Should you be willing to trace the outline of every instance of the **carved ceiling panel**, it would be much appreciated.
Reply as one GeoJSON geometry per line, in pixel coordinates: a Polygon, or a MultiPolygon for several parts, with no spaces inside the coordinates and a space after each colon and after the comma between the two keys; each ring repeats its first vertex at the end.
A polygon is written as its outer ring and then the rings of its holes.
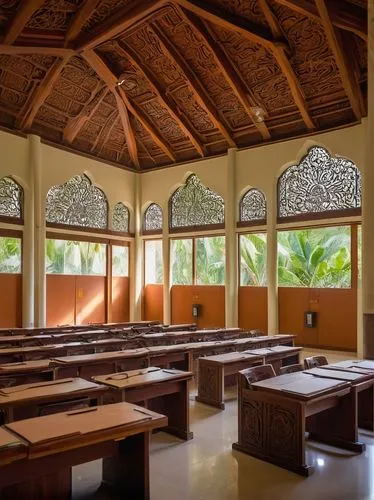
{"type": "Polygon", "coordinates": [[[59,31],[64,32],[68,27],[75,13],[83,2],[83,0],[46,0],[42,7],[36,11],[29,21],[26,26],[26,30],[43,30],[57,32],[59,31]]]}
{"type": "Polygon", "coordinates": [[[218,5],[230,13],[244,17],[251,21],[259,24],[266,25],[267,23],[264,15],[258,4],[258,0],[217,0],[213,2],[208,2],[214,5],[218,5]]]}
{"type": "Polygon", "coordinates": [[[83,32],[90,33],[98,27],[112,15],[116,13],[119,9],[125,9],[129,4],[130,6],[133,0],[102,0],[99,4],[94,13],[90,17],[85,24],[82,29],[83,32]]]}
{"type": "Polygon", "coordinates": [[[10,19],[14,16],[21,2],[21,0],[0,0],[0,29],[2,32],[4,27],[10,19]]]}

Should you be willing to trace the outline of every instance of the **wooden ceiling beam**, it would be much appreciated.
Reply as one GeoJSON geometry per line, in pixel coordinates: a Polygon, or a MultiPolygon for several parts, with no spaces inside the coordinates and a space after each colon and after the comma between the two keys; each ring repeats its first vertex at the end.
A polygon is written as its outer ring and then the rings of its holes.
{"type": "Polygon", "coordinates": [[[118,92],[118,88],[112,91],[116,100],[119,114],[127,144],[128,149],[131,160],[135,166],[137,170],[140,170],[140,166],[138,154],[138,150],[134,132],[126,106],[118,92]]]}
{"type": "Polygon", "coordinates": [[[81,39],[77,38],[77,50],[89,50],[95,48],[96,46],[116,37],[131,26],[135,25],[146,17],[151,15],[154,11],[160,8],[167,0],[142,0],[141,2],[137,2],[132,9],[128,10],[128,8],[117,12],[106,21],[102,25],[97,32],[81,39]]]}
{"type": "MultiPolygon", "coordinates": [[[[186,11],[182,8],[181,11],[187,21],[199,34],[212,52],[216,63],[222,72],[229,85],[241,103],[247,113],[262,136],[265,141],[272,137],[264,121],[259,121],[254,112],[254,108],[263,108],[257,103],[255,98],[251,92],[243,81],[224,51],[214,37],[209,28],[205,23],[190,12],[186,11]]],[[[265,114],[267,110],[263,110],[265,114]]]]}
{"type": "Polygon", "coordinates": [[[118,79],[97,53],[92,50],[82,52],[83,56],[95,72],[104,80],[111,90],[117,89],[119,94],[128,110],[136,117],[151,136],[153,141],[157,144],[172,161],[176,161],[176,158],[172,150],[166,142],[161,136],[158,131],[148,119],[136,103],[131,101],[126,95],[124,91],[118,85],[118,79]]]}
{"type": "Polygon", "coordinates": [[[152,23],[152,27],[157,35],[160,43],[164,50],[171,58],[176,65],[185,76],[189,84],[193,90],[197,101],[207,113],[211,121],[224,137],[230,147],[236,147],[235,142],[230,132],[223,121],[199,80],[181,56],[172,45],[168,39],[155,23],[152,23]]]}
{"type": "Polygon", "coordinates": [[[327,37],[328,42],[332,51],[339,70],[344,89],[348,97],[353,112],[357,120],[361,120],[362,114],[364,111],[364,105],[361,90],[358,82],[352,70],[350,62],[347,59],[342,46],[339,35],[333,25],[330,18],[328,9],[325,0],[315,0],[316,6],[327,37]]]}
{"type": "Polygon", "coordinates": [[[69,49],[58,47],[34,46],[16,46],[12,45],[0,44],[0,54],[11,55],[28,55],[32,54],[51,55],[59,57],[71,56],[75,55],[75,51],[69,49]]]}
{"type": "MultiPolygon", "coordinates": [[[[367,22],[357,11],[357,15],[354,15],[346,10],[342,4],[342,0],[330,0],[328,7],[329,14],[333,25],[343,30],[353,32],[361,38],[366,41],[368,40],[367,31],[367,22]]],[[[320,20],[319,14],[315,4],[307,0],[274,0],[279,4],[285,6],[294,11],[304,16],[309,17],[315,20],[320,20]]]]}
{"type": "Polygon", "coordinates": [[[3,38],[2,43],[10,45],[10,44],[14,43],[19,36],[22,32],[28,22],[35,12],[44,4],[46,0],[24,0],[21,4],[21,6],[12,20],[9,25],[3,38]]]}
{"type": "Polygon", "coordinates": [[[65,40],[65,47],[77,37],[80,33],[83,27],[94,12],[96,8],[101,0],[85,0],[84,4],[81,7],[76,13],[71,22],[66,33],[65,40]]]}
{"type": "Polygon", "coordinates": [[[205,156],[204,145],[202,144],[198,135],[192,128],[172,98],[169,98],[160,84],[147,67],[142,62],[134,50],[133,51],[129,45],[123,42],[114,42],[114,46],[118,52],[126,58],[140,71],[151,87],[153,91],[157,94],[164,107],[168,110],[169,113],[176,122],[183,132],[189,139],[193,146],[202,158],[205,156]]]}
{"type": "Polygon", "coordinates": [[[25,109],[22,113],[23,117],[19,119],[19,128],[22,130],[28,130],[31,126],[36,115],[43,104],[51,92],[55,83],[58,79],[63,69],[70,59],[70,56],[67,56],[62,59],[57,59],[48,72],[45,78],[36,89],[33,95],[29,101],[25,109]]]}

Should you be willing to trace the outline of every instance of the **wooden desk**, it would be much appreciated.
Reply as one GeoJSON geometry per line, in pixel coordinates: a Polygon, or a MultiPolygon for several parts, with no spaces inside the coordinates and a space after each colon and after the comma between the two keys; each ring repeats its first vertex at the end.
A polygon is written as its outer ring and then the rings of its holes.
{"type": "Polygon", "coordinates": [[[231,375],[235,375],[241,370],[254,366],[263,364],[263,356],[240,353],[233,352],[219,355],[200,358],[199,363],[198,394],[195,399],[199,402],[207,404],[221,409],[225,409],[224,399],[225,377],[231,375]]]}
{"type": "Polygon", "coordinates": [[[184,440],[188,440],[193,438],[193,434],[190,430],[189,421],[189,397],[188,382],[193,378],[193,373],[170,369],[164,369],[156,367],[150,367],[139,371],[137,370],[98,376],[93,378],[97,383],[106,385],[110,388],[104,399],[105,402],[121,402],[125,401],[131,403],[141,404],[150,409],[168,416],[168,425],[164,430],[184,440]]]}
{"type": "Polygon", "coordinates": [[[306,463],[305,448],[305,431],[309,430],[311,439],[357,452],[362,452],[366,446],[358,441],[357,414],[357,393],[348,381],[319,377],[301,372],[276,377],[252,384],[248,389],[246,378],[242,373],[239,382],[239,408],[238,412],[239,426],[239,438],[237,443],[233,444],[233,448],[305,476],[311,475],[314,468],[306,463]]]}
{"type": "Polygon", "coordinates": [[[242,352],[243,354],[247,353],[250,354],[263,356],[265,358],[265,362],[272,365],[276,374],[279,375],[281,367],[300,363],[300,354],[303,348],[299,347],[276,346],[272,347],[258,349],[250,349],[242,352]]]}
{"type": "MultiPolygon", "coordinates": [[[[7,424],[6,429],[17,434],[17,439],[22,439],[27,448],[27,458],[15,459],[1,468],[0,483],[0,496],[2,500],[27,498],[42,500],[58,499],[63,500],[71,499],[71,470],[73,466],[105,457],[103,463],[103,484],[115,489],[122,497],[140,500],[149,500],[149,435],[152,430],[167,426],[167,417],[127,403],[120,403],[87,409],[85,411],[62,413],[7,424]]],[[[17,453],[17,445],[13,452],[17,453]]]]}
{"type": "Polygon", "coordinates": [[[7,423],[28,418],[37,417],[44,413],[53,413],[92,406],[96,406],[102,404],[102,396],[106,391],[106,387],[78,378],[73,378],[69,379],[63,379],[56,381],[39,382],[0,389],[0,409],[3,414],[3,423],[7,423]]]}
{"type": "Polygon", "coordinates": [[[1,471],[3,466],[16,461],[25,459],[27,456],[27,449],[25,443],[19,438],[9,431],[2,427],[0,427],[0,469],[1,471]]]}
{"type": "Polygon", "coordinates": [[[24,383],[29,383],[53,380],[54,376],[54,371],[49,359],[43,359],[45,360],[28,361],[15,363],[3,364],[0,365],[0,388],[23,384],[24,383]]]}

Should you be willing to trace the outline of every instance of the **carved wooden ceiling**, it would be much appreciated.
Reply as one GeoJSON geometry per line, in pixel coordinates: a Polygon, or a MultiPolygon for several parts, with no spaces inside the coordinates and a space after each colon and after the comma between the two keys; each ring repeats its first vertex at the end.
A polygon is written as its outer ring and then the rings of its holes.
{"type": "Polygon", "coordinates": [[[0,125],[8,129],[38,134],[45,140],[113,163],[124,168],[145,170],[224,153],[230,147],[245,147],[356,123],[366,114],[367,62],[367,0],[120,0],[0,0],[0,125]]]}

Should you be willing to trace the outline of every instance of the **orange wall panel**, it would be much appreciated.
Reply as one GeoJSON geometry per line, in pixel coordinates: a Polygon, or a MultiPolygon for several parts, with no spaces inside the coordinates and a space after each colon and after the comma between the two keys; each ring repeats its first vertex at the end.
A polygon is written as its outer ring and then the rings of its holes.
{"type": "Polygon", "coordinates": [[[0,273],[0,327],[5,328],[18,327],[22,326],[22,274],[4,274],[0,273]]]}
{"type": "Polygon", "coordinates": [[[267,287],[257,287],[241,286],[239,289],[239,314],[238,319],[240,328],[251,329],[258,329],[267,332],[267,287]]]}
{"type": "Polygon", "coordinates": [[[52,326],[68,324],[75,324],[75,297],[76,277],[69,275],[48,274],[46,278],[46,292],[47,298],[46,300],[47,326],[52,326]]]}
{"type": "Polygon", "coordinates": [[[172,324],[197,322],[199,328],[204,328],[225,327],[225,286],[188,286],[176,285],[171,288],[171,296],[172,324]],[[192,315],[192,305],[196,303],[202,306],[201,315],[196,321],[192,315]]]}
{"type": "Polygon", "coordinates": [[[106,277],[102,276],[76,276],[76,324],[85,324],[106,321],[106,277]]]}
{"type": "Polygon", "coordinates": [[[144,286],[143,293],[143,320],[148,321],[152,321],[156,320],[163,321],[163,285],[157,284],[149,284],[144,286]]]}
{"type": "Polygon", "coordinates": [[[122,322],[129,321],[129,277],[112,277],[112,315],[111,322],[122,322]]]}
{"type": "Polygon", "coordinates": [[[297,343],[301,345],[321,347],[328,347],[355,351],[357,347],[357,291],[353,289],[316,289],[280,287],[278,292],[279,300],[279,327],[281,333],[293,333],[297,335],[297,343]],[[317,324],[315,328],[305,328],[304,323],[304,315],[305,311],[317,311],[317,324]]]}

